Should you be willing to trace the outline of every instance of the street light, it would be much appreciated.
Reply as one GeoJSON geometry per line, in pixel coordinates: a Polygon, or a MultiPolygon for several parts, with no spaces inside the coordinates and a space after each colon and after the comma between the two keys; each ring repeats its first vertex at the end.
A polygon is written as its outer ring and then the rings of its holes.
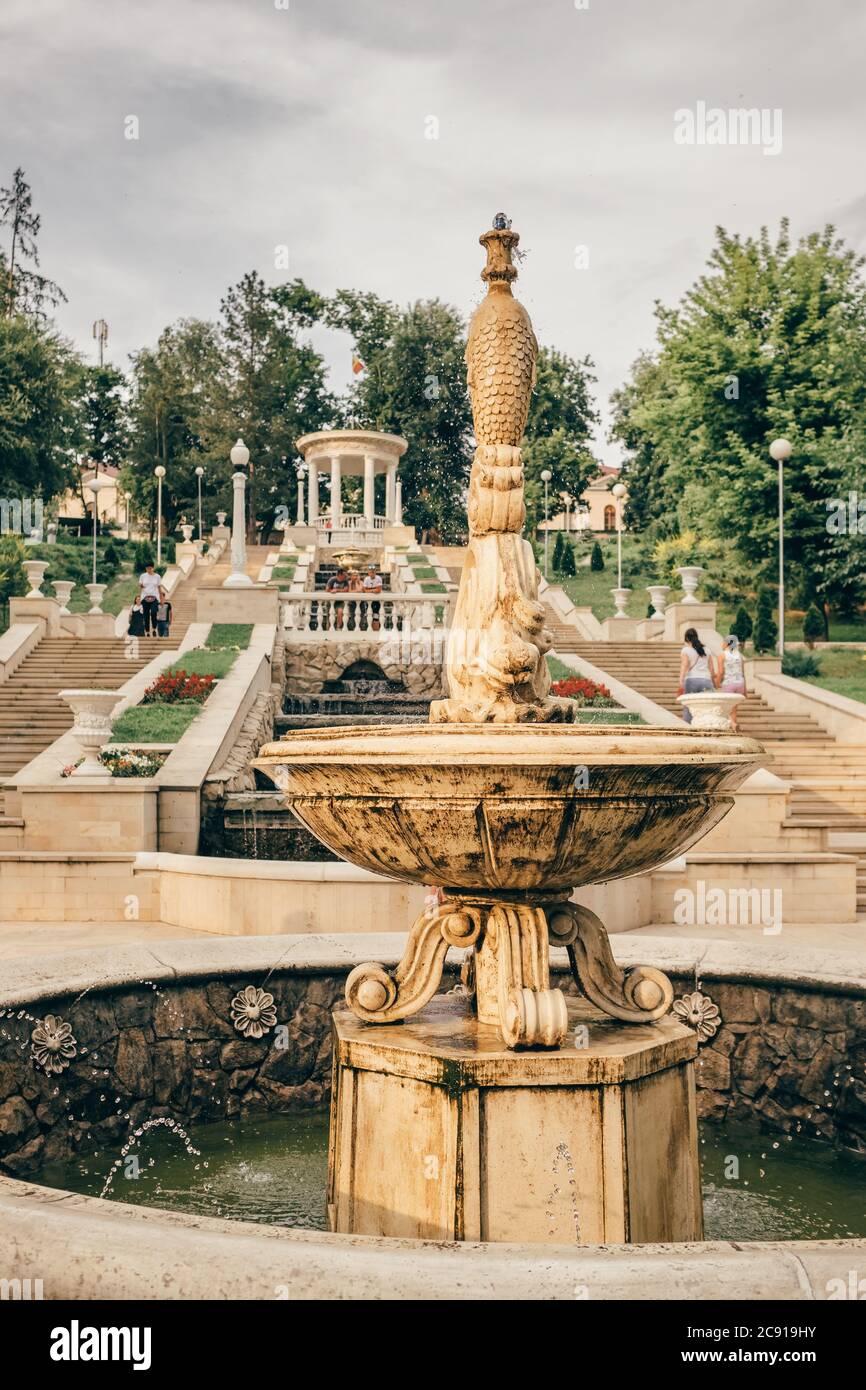
{"type": "Polygon", "coordinates": [[[132,491],[125,491],[124,495],[125,501],[126,538],[128,541],[131,537],[130,518],[130,504],[132,497],[132,491]]]}
{"type": "Polygon", "coordinates": [[[622,529],[622,501],[627,491],[626,486],[620,481],[613,486],[612,493],[616,501],[617,533],[618,588],[622,589],[622,553],[621,549],[622,529]]]}
{"type": "Polygon", "coordinates": [[[299,527],[305,525],[304,508],[304,479],[307,469],[306,463],[299,458],[296,462],[295,470],[298,486],[297,500],[296,523],[299,527]]]}
{"type": "Polygon", "coordinates": [[[230,452],[230,459],[236,470],[232,477],[233,493],[233,505],[231,539],[231,573],[223,582],[223,587],[251,587],[253,582],[246,572],[245,505],[245,495],[246,477],[243,471],[249,461],[250,453],[240,437],[230,452]]]}
{"type": "Polygon", "coordinates": [[[545,469],[541,473],[541,479],[544,484],[544,514],[545,522],[544,545],[544,575],[546,581],[548,578],[548,512],[549,484],[552,478],[551,470],[545,469]]]}
{"type": "Polygon", "coordinates": [[[778,512],[779,522],[778,539],[779,561],[779,599],[778,652],[780,657],[784,657],[784,630],[785,608],[784,573],[784,491],[783,464],[792,455],[792,445],[786,438],[778,438],[770,444],[769,452],[772,459],[778,463],[778,512]]]}
{"type": "Polygon", "coordinates": [[[153,470],[158,481],[157,516],[157,550],[156,565],[158,571],[161,566],[161,542],[162,520],[162,481],[166,473],[165,466],[159,465],[153,470]]]}
{"type": "Polygon", "coordinates": [[[111,480],[95,471],[93,478],[85,485],[93,494],[93,533],[92,556],[92,583],[97,584],[97,533],[98,511],[98,494],[101,489],[111,485],[111,480]]]}
{"type": "Polygon", "coordinates": [[[197,479],[198,493],[198,521],[199,541],[203,541],[202,512],[202,480],[204,473],[204,468],[198,465],[195,470],[195,475],[197,479]]]}

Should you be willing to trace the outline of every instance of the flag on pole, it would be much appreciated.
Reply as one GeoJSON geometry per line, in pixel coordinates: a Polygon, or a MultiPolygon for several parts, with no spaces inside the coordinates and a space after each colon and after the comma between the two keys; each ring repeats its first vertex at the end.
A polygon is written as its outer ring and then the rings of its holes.
{"type": "Polygon", "coordinates": [[[358,374],[365,370],[365,365],[362,360],[356,352],[353,352],[352,357],[352,370],[354,374],[358,374]]]}

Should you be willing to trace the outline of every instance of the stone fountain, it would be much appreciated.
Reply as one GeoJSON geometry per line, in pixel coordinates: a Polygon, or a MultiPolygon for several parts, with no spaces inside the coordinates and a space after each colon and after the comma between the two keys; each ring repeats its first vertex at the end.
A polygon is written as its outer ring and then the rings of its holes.
{"type": "Polygon", "coordinates": [[[682,1241],[702,1235],[693,1069],[696,1035],[670,1016],[672,984],[652,965],[619,970],[601,919],[570,899],[574,888],[650,870],[682,853],[728,813],[733,791],[756,765],[762,749],[749,739],[630,726],[576,727],[571,702],[551,697],[546,653],[550,646],[532,547],[522,534],[525,518],[520,446],[535,377],[537,345],[527,312],[513,297],[515,233],[500,214],[480,240],[488,256],[482,275],[489,291],[471,321],[466,357],[476,439],[468,502],[470,539],[449,640],[446,699],[432,704],[429,725],[329,729],[289,735],[263,748],[255,764],[272,778],[297,816],[320,840],[349,861],[390,877],[440,886],[443,902],[412,924],[402,959],[393,973],[374,961],[355,968],[346,980],[346,1010],[336,1012],[328,1210],[335,1231],[474,1240],[581,1241],[682,1241]],[[448,947],[464,948],[462,989],[438,995],[448,947]],[[577,995],[568,997],[551,978],[549,946],[565,948],[577,995]]]}

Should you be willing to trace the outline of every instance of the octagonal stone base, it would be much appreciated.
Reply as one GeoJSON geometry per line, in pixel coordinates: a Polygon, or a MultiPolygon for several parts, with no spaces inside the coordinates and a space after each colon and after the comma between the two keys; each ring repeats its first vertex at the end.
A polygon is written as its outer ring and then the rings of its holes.
{"type": "Polygon", "coordinates": [[[507,1050],[495,1027],[477,1022],[466,995],[438,995],[419,1016],[401,1025],[366,1025],[344,1010],[334,1012],[334,1079],[331,1120],[328,1207],[331,1229],[340,1233],[446,1240],[570,1243],[693,1241],[703,1238],[693,1064],[697,1049],[695,1034],[668,1016],[652,1025],[624,1025],[606,1017],[585,1001],[569,999],[569,1043],[558,1051],[522,1053],[507,1050]]]}

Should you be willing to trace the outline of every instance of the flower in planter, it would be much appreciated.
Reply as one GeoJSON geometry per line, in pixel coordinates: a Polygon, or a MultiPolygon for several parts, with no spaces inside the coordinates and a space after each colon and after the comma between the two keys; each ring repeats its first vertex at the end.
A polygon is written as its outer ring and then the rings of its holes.
{"type": "Polygon", "coordinates": [[[142,704],[159,703],[175,703],[181,701],[193,701],[197,703],[204,703],[210,694],[216,679],[211,675],[191,674],[179,669],[178,672],[161,674],[146,690],[142,698],[142,704]]]}
{"type": "Polygon", "coordinates": [[[611,707],[616,705],[609,691],[604,685],[586,677],[576,676],[558,680],[551,685],[551,691],[555,696],[570,698],[581,705],[604,706],[611,707]]]}
{"type": "Polygon", "coordinates": [[[77,1042],[72,1033],[71,1025],[53,1015],[48,1015],[31,1031],[31,1054],[35,1063],[48,1074],[59,1074],[69,1066],[70,1062],[77,1054],[77,1042]]]}
{"type": "Polygon", "coordinates": [[[246,987],[231,1000],[231,1016],[235,1029],[248,1038],[259,1039],[275,1025],[277,1021],[273,995],[252,985],[246,987]]]}
{"type": "Polygon", "coordinates": [[[700,1041],[706,1041],[715,1035],[721,1023],[720,1011],[711,998],[698,991],[686,994],[672,1004],[672,1012],[698,1034],[700,1041]]]}

